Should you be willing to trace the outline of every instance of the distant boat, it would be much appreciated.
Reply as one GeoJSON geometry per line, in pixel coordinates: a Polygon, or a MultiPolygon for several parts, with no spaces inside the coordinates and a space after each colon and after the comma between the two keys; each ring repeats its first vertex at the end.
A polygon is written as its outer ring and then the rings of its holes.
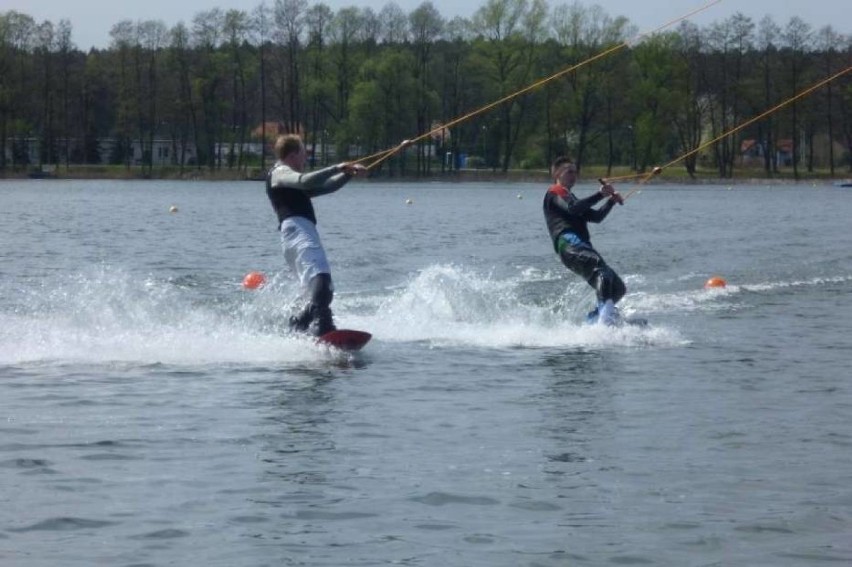
{"type": "Polygon", "coordinates": [[[852,180],[846,180],[844,181],[837,181],[833,184],[837,187],[852,187],[852,180]]]}

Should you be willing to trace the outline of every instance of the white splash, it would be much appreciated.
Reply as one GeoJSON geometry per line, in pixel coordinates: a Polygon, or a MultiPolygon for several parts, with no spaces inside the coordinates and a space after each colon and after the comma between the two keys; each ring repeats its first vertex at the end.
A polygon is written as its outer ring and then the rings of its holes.
{"type": "Polygon", "coordinates": [[[11,313],[0,313],[0,364],[15,364],[39,362],[104,363],[114,362],[161,363],[183,365],[300,363],[327,358],[327,349],[314,345],[310,339],[285,336],[281,325],[292,297],[283,296],[274,286],[258,292],[227,291],[230,300],[199,297],[197,290],[188,290],[186,285],[152,279],[138,280],[118,271],[102,267],[93,273],[81,274],[55,281],[46,281],[37,289],[19,291],[19,306],[11,313]]]}
{"type": "Polygon", "coordinates": [[[427,341],[436,346],[471,346],[489,348],[597,346],[634,346],[682,344],[683,340],[676,331],[660,327],[646,328],[627,326],[616,328],[588,325],[582,322],[586,307],[592,304],[592,293],[584,282],[569,281],[566,292],[543,298],[525,289],[526,285],[544,280],[539,273],[520,271],[518,276],[502,280],[455,265],[435,265],[422,270],[405,285],[387,295],[374,297],[375,307],[371,313],[343,315],[338,304],[338,314],[353,326],[370,330],[378,340],[393,342],[427,341]]]}

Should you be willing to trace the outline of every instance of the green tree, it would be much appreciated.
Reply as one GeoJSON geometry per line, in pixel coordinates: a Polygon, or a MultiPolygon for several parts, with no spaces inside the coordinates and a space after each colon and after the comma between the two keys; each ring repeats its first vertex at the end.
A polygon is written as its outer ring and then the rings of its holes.
{"type": "Polygon", "coordinates": [[[3,139],[11,136],[11,167],[15,169],[29,164],[29,156],[27,150],[27,138],[34,133],[40,104],[37,96],[33,96],[37,88],[34,61],[36,22],[28,15],[13,11],[9,11],[3,16],[5,41],[4,53],[9,74],[3,73],[2,81],[6,105],[1,119],[3,123],[3,139]]]}
{"type": "Polygon", "coordinates": [[[51,21],[45,21],[36,27],[36,44],[35,55],[40,60],[41,76],[41,82],[40,86],[42,109],[39,118],[39,166],[56,163],[58,158],[56,143],[55,119],[56,115],[55,107],[56,91],[54,67],[54,56],[57,43],[55,29],[51,21]]]}
{"type": "Polygon", "coordinates": [[[106,69],[109,64],[109,54],[93,50],[85,58],[80,96],[81,115],[80,120],[83,136],[80,162],[88,164],[99,164],[102,160],[100,138],[108,138],[111,133],[112,125],[114,121],[113,103],[115,94],[109,83],[109,74],[106,69]]]}
{"type": "Polygon", "coordinates": [[[306,15],[306,23],[308,27],[306,88],[309,107],[309,121],[306,141],[313,150],[310,156],[311,167],[316,167],[317,146],[323,158],[323,165],[328,165],[328,130],[334,97],[334,87],[328,77],[328,60],[326,48],[329,30],[334,14],[327,5],[320,3],[309,8],[306,15]]]}
{"type": "Polygon", "coordinates": [[[197,150],[199,165],[205,165],[211,169],[221,168],[223,152],[217,150],[217,142],[221,139],[223,110],[221,101],[226,100],[226,96],[220,96],[220,90],[225,81],[222,68],[226,66],[227,59],[220,50],[224,20],[224,13],[219,8],[200,12],[193,18],[192,37],[197,64],[193,78],[193,93],[200,102],[200,133],[198,137],[197,150]]]}
{"type": "MultiPolygon", "coordinates": [[[[516,93],[529,83],[532,68],[530,64],[534,57],[538,39],[543,35],[541,30],[544,18],[543,4],[535,0],[531,3],[527,0],[489,0],[474,15],[471,26],[478,37],[474,42],[475,56],[482,64],[490,86],[488,93],[494,95],[491,99],[500,99],[516,93]]],[[[486,160],[495,165],[499,161],[503,171],[508,171],[525,108],[525,99],[515,97],[499,106],[500,119],[495,126],[500,139],[500,146],[493,159],[485,155],[486,160]]]]}
{"type": "MultiPolygon", "coordinates": [[[[837,87],[839,103],[840,127],[844,137],[846,151],[845,158],[847,165],[847,171],[852,173],[852,80],[847,76],[845,80],[840,83],[837,87]]],[[[852,61],[852,36],[847,36],[844,41],[845,45],[843,52],[845,57],[845,61],[852,61]]]]}
{"type": "Polygon", "coordinates": [[[134,35],[134,24],[128,20],[123,20],[114,25],[109,33],[112,39],[111,46],[118,60],[117,68],[113,68],[113,72],[119,74],[112,82],[117,82],[116,119],[114,130],[115,144],[110,159],[111,163],[123,163],[129,170],[133,157],[131,148],[132,130],[132,116],[136,113],[138,106],[137,89],[129,68],[130,51],[134,35]]]}
{"type": "MultiPolygon", "coordinates": [[[[360,75],[361,80],[357,83],[350,99],[350,109],[346,127],[344,141],[362,146],[370,153],[391,147],[399,143],[411,126],[411,117],[415,114],[420,101],[418,94],[419,88],[419,78],[412,72],[416,67],[416,60],[409,52],[396,48],[389,48],[382,51],[378,56],[367,61],[363,64],[360,75]]],[[[390,166],[387,170],[392,173],[390,166]]]]}
{"type": "Polygon", "coordinates": [[[12,47],[10,39],[11,33],[9,19],[6,13],[0,13],[0,171],[5,170],[7,166],[6,159],[6,154],[9,118],[11,107],[13,82],[12,78],[11,61],[12,57],[11,53],[12,47]]]}
{"type": "MultiPolygon", "coordinates": [[[[329,160],[328,140],[339,143],[336,159],[390,147],[413,134],[441,132],[417,151],[417,173],[430,173],[433,146],[443,155],[482,154],[493,168],[544,167],[556,153],[571,153],[580,164],[631,165],[637,170],[695,149],[703,137],[724,136],[709,155],[720,177],[731,177],[741,151],[736,135],[729,135],[736,126],[842,68],[850,58],[850,39],[827,27],[814,34],[803,20],[794,17],[783,31],[767,17],[756,27],[742,13],[702,28],[689,24],[589,63],[589,58],[623,42],[634,30],[625,18],[611,18],[599,6],[557,5],[548,20],[546,0],[488,0],[470,21],[459,18],[446,22],[428,0],[407,15],[392,1],[378,12],[350,7],[334,12],[325,4],[308,5],[306,0],[276,0],[274,10],[260,4],[251,16],[240,10],[206,10],[167,32],[161,21],[121,21],[112,26],[110,48],[81,52],[74,46],[68,21],[36,23],[29,15],[0,11],[0,169],[21,168],[31,159],[42,163],[99,162],[101,143],[113,137],[112,160],[130,167],[140,159],[145,174],[151,174],[155,136],[172,138],[171,160],[182,168],[190,164],[189,150],[195,142],[195,166],[246,169],[245,142],[254,124],[266,124],[268,116],[303,134],[314,160],[329,160]],[[579,62],[587,63],[576,72],[533,91],[535,82],[579,62]],[[466,116],[451,132],[436,126],[466,116]]],[[[793,175],[803,162],[811,172],[817,165],[823,140],[852,142],[850,81],[845,77],[744,129],[741,135],[761,143],[766,173],[774,175],[777,140],[793,138],[793,175]]],[[[829,143],[825,156],[831,172],[841,160],[852,160],[848,150],[840,157],[829,143]]],[[[683,159],[688,175],[696,175],[695,156],[683,159]]],[[[384,164],[385,172],[399,170],[402,156],[384,164]]]]}
{"type": "MultiPolygon", "coordinates": [[[[440,123],[446,124],[462,115],[463,110],[472,108],[474,97],[472,93],[477,91],[472,85],[472,78],[477,75],[470,62],[470,22],[463,18],[457,17],[446,23],[444,30],[444,40],[440,45],[438,79],[440,86],[441,112],[440,123]]],[[[449,169],[462,166],[459,156],[468,126],[463,124],[451,130],[449,143],[451,153],[456,159],[449,169]]],[[[442,160],[442,172],[447,164],[442,160]]]]}
{"type": "MultiPolygon", "coordinates": [[[[615,121],[619,113],[614,107],[625,104],[617,94],[622,88],[624,76],[618,81],[611,80],[616,68],[625,64],[624,59],[610,55],[593,65],[585,65],[558,82],[562,85],[561,102],[555,112],[556,122],[563,133],[566,148],[558,153],[571,152],[580,170],[592,145],[601,139],[607,147],[607,155],[613,153],[615,121]]],[[[556,6],[552,16],[552,26],[562,60],[579,63],[623,43],[625,34],[629,31],[626,20],[619,18],[613,19],[597,6],[587,8],[579,4],[556,6]]]]}
{"type": "Polygon", "coordinates": [[[71,102],[72,96],[73,52],[75,48],[71,39],[72,29],[70,21],[64,19],[59,22],[56,31],[56,49],[60,72],[58,88],[60,101],[61,143],[61,156],[64,160],[66,169],[70,163],[72,130],[71,102]]]}
{"type": "MultiPolygon", "coordinates": [[[[413,50],[416,62],[414,68],[415,77],[419,84],[417,91],[418,95],[416,109],[416,132],[420,133],[432,130],[433,116],[436,110],[438,98],[437,94],[432,88],[430,72],[430,66],[434,44],[436,40],[442,32],[444,22],[437,10],[431,2],[427,1],[420,4],[409,16],[409,27],[413,50]]],[[[425,174],[429,172],[430,161],[423,143],[417,145],[417,172],[425,174]]]]}
{"type": "MultiPolygon", "coordinates": [[[[165,67],[166,75],[172,79],[169,85],[174,95],[173,102],[166,108],[167,118],[172,136],[172,158],[179,166],[182,174],[189,160],[188,153],[190,138],[197,152],[201,145],[201,138],[199,124],[199,112],[193,88],[194,80],[193,66],[191,61],[192,51],[190,47],[190,32],[182,22],[175,25],[169,32],[169,44],[165,67]]],[[[199,166],[200,162],[196,160],[195,165],[199,166]]]]}

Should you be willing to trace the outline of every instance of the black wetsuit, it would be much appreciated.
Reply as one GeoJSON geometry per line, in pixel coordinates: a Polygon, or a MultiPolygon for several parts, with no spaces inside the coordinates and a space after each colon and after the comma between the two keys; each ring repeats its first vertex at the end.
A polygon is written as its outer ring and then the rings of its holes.
{"type": "Polygon", "coordinates": [[[626,292],[626,288],[620,277],[606,263],[597,251],[592,247],[587,224],[591,222],[598,223],[604,220],[614,205],[614,200],[609,200],[597,210],[592,207],[605,197],[599,192],[581,200],[560,185],[553,185],[548,190],[544,198],[543,207],[546,222],[555,250],[566,267],[586,280],[596,291],[598,301],[602,302],[610,299],[616,304],[626,292]]]}

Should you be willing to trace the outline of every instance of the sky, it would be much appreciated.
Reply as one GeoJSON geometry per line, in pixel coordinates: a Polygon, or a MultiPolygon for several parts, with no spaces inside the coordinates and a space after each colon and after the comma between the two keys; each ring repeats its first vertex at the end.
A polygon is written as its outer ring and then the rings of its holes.
{"type": "MultiPolygon", "coordinates": [[[[72,40],[79,49],[87,50],[91,47],[107,48],[110,41],[109,32],[113,25],[122,20],[161,20],[170,27],[181,21],[189,25],[196,13],[218,7],[223,10],[238,9],[250,12],[263,0],[0,0],[0,12],[13,10],[30,15],[38,22],[49,20],[56,24],[62,19],[68,19],[72,25],[72,40]]],[[[725,19],[739,11],[756,22],[769,14],[783,28],[792,16],[797,16],[817,30],[829,24],[839,33],[852,34],[852,19],[848,0],[813,0],[809,2],[786,0],[724,0],[689,20],[702,27],[725,19]]],[[[581,0],[581,4],[588,6],[599,4],[610,16],[625,16],[642,31],[650,31],[703,5],[711,0],[581,0]]],[[[457,16],[469,18],[486,0],[431,0],[442,17],[449,18],[457,16]]],[[[347,6],[370,7],[378,13],[389,0],[323,0],[334,11],[347,6]]],[[[394,0],[406,13],[414,10],[424,0],[394,0]]],[[[549,5],[572,4],[574,0],[548,0],[549,5]]],[[[308,0],[309,5],[317,4],[319,0],[308,0]]],[[[269,7],[275,0],[264,0],[269,7]]]]}

